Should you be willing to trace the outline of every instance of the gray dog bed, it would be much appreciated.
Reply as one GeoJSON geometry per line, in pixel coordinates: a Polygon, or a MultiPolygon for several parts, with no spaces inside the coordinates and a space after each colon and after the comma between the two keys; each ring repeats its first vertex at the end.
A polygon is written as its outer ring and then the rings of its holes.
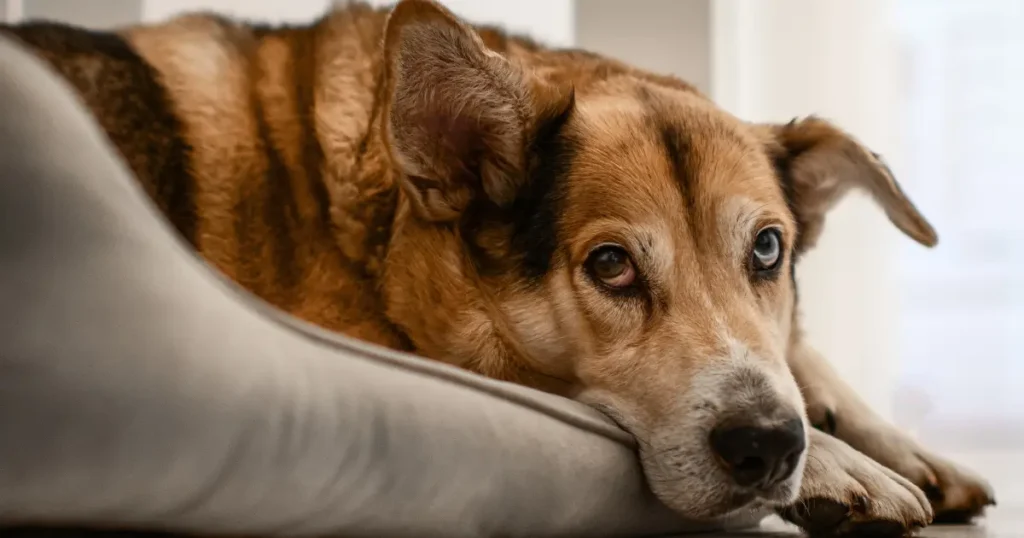
{"type": "Polygon", "coordinates": [[[595,412],[579,404],[332,335],[278,313],[215,274],[181,242],[133,182],[96,127],[59,80],[12,43],[0,40],[0,525],[36,523],[234,534],[328,534],[347,537],[510,536],[641,536],[700,528],[679,519],[652,498],[642,479],[630,437],[595,412]]]}

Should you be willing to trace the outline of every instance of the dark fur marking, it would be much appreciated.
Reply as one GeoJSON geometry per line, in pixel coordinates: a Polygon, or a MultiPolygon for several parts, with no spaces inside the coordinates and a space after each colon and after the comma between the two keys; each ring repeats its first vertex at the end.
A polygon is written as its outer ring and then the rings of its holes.
{"type": "Polygon", "coordinates": [[[803,219],[801,214],[795,204],[795,196],[793,179],[790,171],[791,158],[788,154],[772,155],[772,162],[785,198],[787,206],[794,218],[796,225],[793,248],[794,258],[791,262],[791,266],[795,264],[800,253],[802,245],[802,230],[806,227],[806,223],[803,219]]]}
{"type": "Polygon", "coordinates": [[[684,200],[688,216],[694,215],[696,211],[696,204],[694,194],[690,184],[693,173],[689,166],[690,143],[687,137],[676,125],[668,123],[661,123],[658,127],[660,138],[672,170],[673,176],[676,181],[684,200]]]}
{"type": "Polygon", "coordinates": [[[318,138],[313,118],[315,103],[314,93],[317,86],[317,78],[316,67],[318,63],[316,41],[318,37],[317,27],[313,27],[312,35],[297,33],[291,41],[293,47],[291,52],[293,59],[292,63],[293,69],[292,79],[296,86],[296,113],[300,123],[303,136],[303,165],[310,190],[316,201],[319,215],[318,222],[326,226],[331,222],[329,196],[322,175],[321,165],[324,161],[324,154],[318,138]]]}
{"type": "Polygon", "coordinates": [[[549,272],[558,244],[558,221],[565,184],[579,141],[565,129],[574,109],[574,97],[565,108],[541,124],[526,150],[530,169],[524,183],[510,207],[500,207],[484,197],[478,197],[467,209],[459,226],[459,231],[468,254],[477,271],[483,276],[494,276],[513,271],[533,282],[538,282],[549,272]],[[480,239],[486,233],[509,234],[509,252],[489,252],[480,239]]]}
{"type": "MultiPolygon", "coordinates": [[[[784,134],[779,136],[782,147],[779,152],[773,152],[769,154],[779,180],[787,205],[795,220],[797,225],[793,248],[795,256],[791,263],[795,263],[804,248],[802,232],[807,226],[805,217],[801,214],[796,205],[795,185],[792,175],[792,162],[805,152],[811,149],[812,145],[806,143],[799,145],[786,145],[784,134]]],[[[785,130],[793,128],[799,120],[793,119],[780,129],[785,130]]]]}
{"type": "MultiPolygon", "coordinates": [[[[239,277],[243,282],[259,291],[265,284],[262,262],[263,254],[269,247],[275,285],[269,285],[270,289],[286,292],[282,294],[275,293],[276,304],[293,295],[289,292],[297,287],[301,280],[301,269],[298,264],[297,253],[297,239],[291,234],[300,218],[300,213],[294,190],[290,182],[290,175],[278,148],[274,145],[259,96],[254,91],[250,98],[253,114],[257,121],[259,143],[268,159],[262,185],[255,185],[245,194],[240,197],[236,206],[236,234],[241,265],[245,270],[239,277]]],[[[251,61],[250,74],[254,80],[259,80],[263,75],[257,62],[251,61]]]]}
{"type": "MultiPolygon", "coordinates": [[[[691,162],[691,148],[689,137],[681,130],[679,126],[671,123],[665,123],[657,116],[652,116],[649,121],[653,122],[658,131],[665,154],[670,164],[675,181],[683,201],[686,219],[693,238],[698,239],[701,235],[696,228],[698,220],[698,210],[697,195],[693,186],[696,171],[691,162]]],[[[699,242],[695,246],[699,251],[702,247],[699,242]]]]}
{"type": "MultiPolygon", "coordinates": [[[[663,112],[663,106],[658,96],[650,92],[647,88],[641,86],[636,89],[638,99],[646,109],[645,122],[648,128],[655,132],[662,147],[683,201],[687,220],[691,229],[696,225],[697,201],[693,183],[696,172],[691,159],[691,140],[678,124],[673,123],[669,120],[672,116],[663,112]]],[[[695,238],[700,236],[695,230],[691,230],[695,238]]]]}
{"type": "Polygon", "coordinates": [[[522,256],[522,271],[527,278],[538,280],[548,273],[557,247],[559,230],[558,219],[566,187],[565,182],[571,168],[580,141],[565,129],[575,108],[574,96],[564,111],[544,123],[538,131],[528,150],[533,163],[526,183],[511,208],[511,218],[513,225],[512,247],[522,256]]]}
{"type": "MultiPolygon", "coordinates": [[[[259,135],[265,147],[268,163],[265,179],[267,183],[266,198],[263,202],[263,220],[266,224],[268,237],[273,255],[273,264],[276,278],[281,290],[288,291],[294,290],[299,284],[302,276],[297,257],[298,238],[292,235],[301,219],[300,213],[294,190],[291,184],[289,171],[278,149],[273,145],[269,135],[269,130],[261,110],[257,106],[257,118],[259,118],[259,135]]],[[[261,248],[257,243],[254,248],[261,248]]]]}
{"type": "Polygon", "coordinates": [[[0,26],[0,31],[11,34],[45,58],[79,93],[115,147],[125,149],[120,153],[145,190],[184,238],[192,245],[196,246],[196,229],[195,184],[190,168],[191,148],[182,134],[183,129],[157,71],[138,55],[126,40],[114,33],[88,30],[53,22],[28,22],[17,26],[0,26]]]}

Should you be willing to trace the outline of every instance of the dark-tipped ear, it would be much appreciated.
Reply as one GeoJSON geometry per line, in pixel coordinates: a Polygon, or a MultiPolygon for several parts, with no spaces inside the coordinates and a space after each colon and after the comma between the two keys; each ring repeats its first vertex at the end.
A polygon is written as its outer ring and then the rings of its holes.
{"type": "Polygon", "coordinates": [[[387,95],[385,129],[390,152],[400,172],[402,186],[420,216],[431,221],[454,221],[475,197],[485,196],[500,207],[512,203],[528,172],[528,142],[541,124],[572,106],[572,93],[546,85],[493,51],[486,49],[477,33],[440,5],[428,0],[404,0],[395,7],[388,20],[385,35],[385,51],[387,95]]]}
{"type": "Polygon", "coordinates": [[[796,248],[797,252],[803,252],[814,246],[822,231],[826,214],[851,188],[856,187],[867,191],[884,210],[893,224],[920,244],[931,247],[937,243],[936,232],[905,194],[880,156],[867,149],[849,135],[825,120],[812,117],[778,125],[762,125],[768,138],[769,153],[774,160],[782,181],[784,190],[799,226],[799,234],[796,248]]]}

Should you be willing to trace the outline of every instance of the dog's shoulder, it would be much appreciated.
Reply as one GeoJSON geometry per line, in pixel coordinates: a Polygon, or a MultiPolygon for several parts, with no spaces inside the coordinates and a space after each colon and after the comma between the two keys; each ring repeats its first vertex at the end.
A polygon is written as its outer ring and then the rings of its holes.
{"type": "Polygon", "coordinates": [[[149,95],[159,85],[151,66],[140,56],[128,40],[118,32],[95,30],[53,21],[29,21],[21,24],[0,26],[0,34],[13,38],[47,61],[56,71],[67,79],[89,102],[106,90],[131,91],[149,95]]]}
{"type": "Polygon", "coordinates": [[[117,32],[95,30],[49,21],[30,21],[22,24],[0,26],[0,34],[13,38],[43,59],[70,84],[123,157],[143,186],[177,227],[189,238],[194,230],[194,217],[188,205],[190,194],[186,183],[189,142],[184,138],[180,121],[174,112],[170,98],[157,72],[135,49],[126,37],[117,32]]]}

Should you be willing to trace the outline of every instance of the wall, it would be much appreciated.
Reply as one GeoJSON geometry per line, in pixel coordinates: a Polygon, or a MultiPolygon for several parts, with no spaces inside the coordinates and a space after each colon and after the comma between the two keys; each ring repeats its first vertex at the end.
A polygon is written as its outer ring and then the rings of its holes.
{"type": "Polygon", "coordinates": [[[207,10],[242,18],[256,20],[295,23],[307,22],[323,14],[330,4],[330,0],[141,0],[144,5],[144,21],[156,21],[184,11],[207,10]]]}
{"type": "Polygon", "coordinates": [[[710,32],[711,0],[580,0],[575,3],[576,33],[577,46],[614,57],[642,68],[657,72],[676,75],[695,85],[701,91],[707,93],[711,88],[711,36],[710,32]]]}

